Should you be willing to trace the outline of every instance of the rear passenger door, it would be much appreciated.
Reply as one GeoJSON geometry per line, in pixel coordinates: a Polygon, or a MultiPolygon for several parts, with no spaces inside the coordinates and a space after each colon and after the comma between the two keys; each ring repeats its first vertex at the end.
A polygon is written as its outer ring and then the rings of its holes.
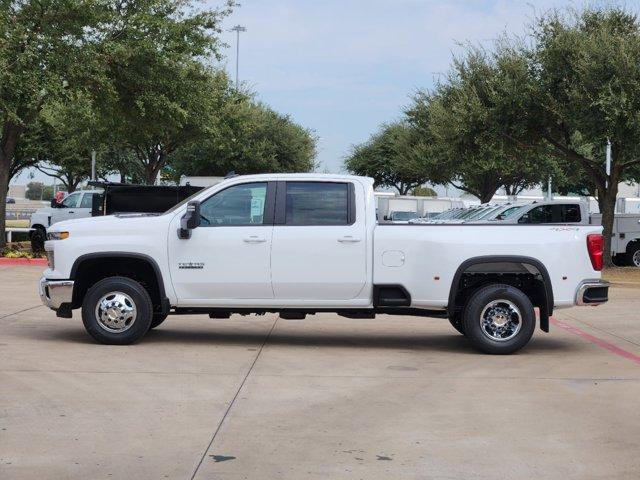
{"type": "Polygon", "coordinates": [[[356,189],[360,186],[350,182],[289,181],[277,183],[276,208],[272,243],[271,266],[272,283],[275,299],[334,300],[348,300],[357,297],[366,283],[367,273],[366,253],[367,249],[366,225],[364,212],[356,213],[356,189]]]}
{"type": "Polygon", "coordinates": [[[79,206],[76,210],[75,218],[82,218],[91,217],[93,196],[93,193],[84,193],[80,202],[79,206]]]}

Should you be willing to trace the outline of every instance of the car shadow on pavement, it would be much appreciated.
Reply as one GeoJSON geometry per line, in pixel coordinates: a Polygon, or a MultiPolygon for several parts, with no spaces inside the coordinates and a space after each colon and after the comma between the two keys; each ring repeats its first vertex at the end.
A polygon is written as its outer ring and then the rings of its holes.
{"type": "MultiPolygon", "coordinates": [[[[267,345],[301,347],[353,348],[440,351],[477,354],[468,341],[462,335],[455,333],[430,333],[419,334],[413,333],[401,334],[334,332],[326,331],[320,332],[303,332],[289,333],[275,331],[268,338],[267,345]]],[[[216,329],[208,328],[186,329],[164,326],[149,332],[139,344],[166,344],[187,345],[191,344],[232,345],[255,347],[260,346],[265,341],[266,331],[235,331],[227,326],[216,329]]],[[[581,345],[566,338],[553,337],[543,334],[537,334],[523,350],[523,353],[563,351],[567,352],[580,349],[581,345]]],[[[45,333],[41,332],[37,335],[41,341],[47,339],[58,342],[63,341],[88,344],[95,343],[83,329],[73,328],[61,328],[45,333]]]]}

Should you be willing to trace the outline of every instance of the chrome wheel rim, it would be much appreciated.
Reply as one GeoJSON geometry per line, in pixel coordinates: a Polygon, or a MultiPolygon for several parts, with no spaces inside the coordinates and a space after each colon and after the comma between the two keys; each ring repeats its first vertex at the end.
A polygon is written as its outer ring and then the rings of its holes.
{"type": "Polygon", "coordinates": [[[633,263],[636,267],[640,267],[640,249],[635,251],[632,257],[632,261],[633,263]]]}
{"type": "Polygon", "coordinates": [[[101,328],[111,333],[121,333],[126,331],[132,327],[137,317],[137,309],[135,303],[130,296],[122,292],[108,292],[100,298],[95,309],[95,315],[101,328]]]}
{"type": "Polygon", "coordinates": [[[502,299],[492,301],[484,307],[480,316],[480,326],[483,334],[493,341],[507,341],[515,337],[520,331],[522,324],[522,317],[519,309],[512,301],[502,299]]]}

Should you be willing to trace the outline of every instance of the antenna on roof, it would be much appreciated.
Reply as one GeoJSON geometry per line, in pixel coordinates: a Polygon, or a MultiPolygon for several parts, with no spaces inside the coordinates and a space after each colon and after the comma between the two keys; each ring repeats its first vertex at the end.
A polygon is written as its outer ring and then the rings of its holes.
{"type": "Polygon", "coordinates": [[[224,178],[226,179],[231,178],[238,176],[240,176],[234,171],[229,171],[224,178]]]}

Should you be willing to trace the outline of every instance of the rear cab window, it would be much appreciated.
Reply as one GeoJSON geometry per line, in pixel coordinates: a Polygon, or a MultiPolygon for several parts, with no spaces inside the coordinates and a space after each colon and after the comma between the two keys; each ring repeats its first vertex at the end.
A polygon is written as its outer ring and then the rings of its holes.
{"type": "Polygon", "coordinates": [[[348,182],[287,181],[278,183],[278,203],[275,223],[280,225],[295,226],[331,226],[350,225],[355,222],[355,196],[353,184],[348,182]]]}
{"type": "Polygon", "coordinates": [[[519,220],[519,223],[534,224],[569,223],[577,223],[581,222],[581,213],[580,206],[576,204],[557,204],[553,205],[542,205],[532,209],[519,220]]]}
{"type": "Polygon", "coordinates": [[[92,208],[92,204],[93,194],[91,193],[84,193],[80,204],[80,208],[92,208]]]}

